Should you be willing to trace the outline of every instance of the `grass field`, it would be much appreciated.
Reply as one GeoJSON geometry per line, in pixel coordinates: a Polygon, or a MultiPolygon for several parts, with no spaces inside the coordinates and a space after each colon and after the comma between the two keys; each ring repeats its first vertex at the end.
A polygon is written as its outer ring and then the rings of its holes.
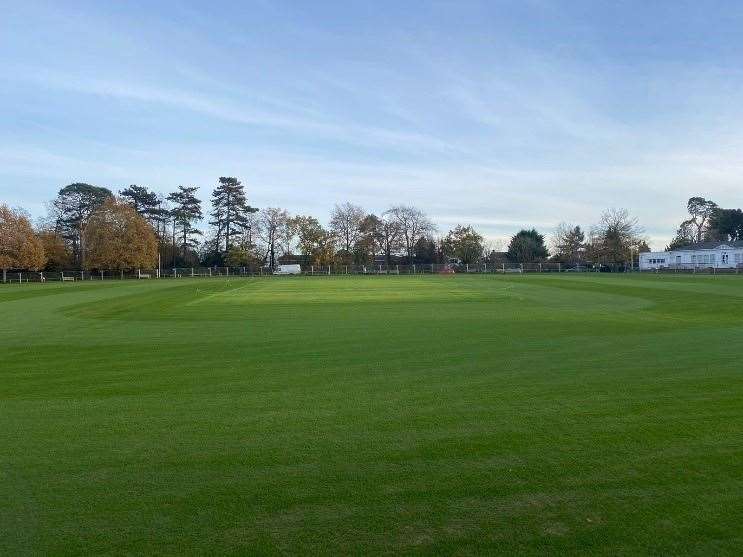
{"type": "Polygon", "coordinates": [[[0,554],[150,554],[573,553],[614,555],[739,553],[743,537],[743,276],[526,276],[202,279],[0,286],[0,554]]]}

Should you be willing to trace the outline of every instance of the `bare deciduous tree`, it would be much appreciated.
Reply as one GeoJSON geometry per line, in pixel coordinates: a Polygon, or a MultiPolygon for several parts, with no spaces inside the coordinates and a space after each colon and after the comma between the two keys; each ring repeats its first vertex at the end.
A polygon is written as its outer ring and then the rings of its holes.
{"type": "Polygon", "coordinates": [[[402,246],[402,237],[400,225],[391,213],[387,212],[380,217],[379,230],[380,245],[385,257],[386,266],[391,266],[392,255],[396,253],[402,246]]]}
{"type": "Polygon", "coordinates": [[[277,249],[281,247],[286,227],[286,223],[289,218],[288,211],[278,208],[272,208],[268,207],[260,212],[259,223],[259,236],[264,243],[265,249],[264,261],[272,269],[276,267],[277,249]]]}
{"type": "Polygon", "coordinates": [[[612,267],[617,267],[631,260],[632,250],[639,250],[644,243],[643,230],[639,225],[637,218],[631,216],[627,209],[608,209],[602,215],[599,223],[592,228],[588,247],[592,258],[612,267]]]}
{"type": "Polygon", "coordinates": [[[349,253],[361,235],[360,227],[365,215],[364,210],[358,206],[348,202],[341,204],[336,204],[331,214],[330,229],[338,241],[339,247],[349,253]]]}
{"type": "Polygon", "coordinates": [[[399,229],[402,240],[404,244],[409,263],[412,264],[414,256],[414,246],[419,239],[435,231],[435,226],[425,214],[420,210],[414,207],[408,206],[396,206],[388,210],[385,214],[390,216],[396,223],[399,229]]]}

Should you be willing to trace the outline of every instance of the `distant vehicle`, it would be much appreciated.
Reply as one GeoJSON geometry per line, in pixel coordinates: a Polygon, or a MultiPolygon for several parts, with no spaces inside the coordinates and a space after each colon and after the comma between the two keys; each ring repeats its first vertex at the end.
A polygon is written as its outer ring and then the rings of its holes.
{"type": "Polygon", "coordinates": [[[301,275],[301,266],[298,264],[284,264],[279,266],[274,270],[273,274],[278,275],[301,275]]]}

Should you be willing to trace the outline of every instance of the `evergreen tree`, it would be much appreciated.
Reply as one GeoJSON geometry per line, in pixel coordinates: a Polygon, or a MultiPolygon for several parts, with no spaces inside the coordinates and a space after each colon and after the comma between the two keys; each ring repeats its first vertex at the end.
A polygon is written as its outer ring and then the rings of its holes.
{"type": "Polygon", "coordinates": [[[688,200],[687,207],[690,218],[682,224],[688,226],[693,232],[694,242],[702,242],[704,239],[709,227],[709,222],[712,216],[718,207],[716,203],[701,197],[693,197],[688,200]]]}
{"type": "Polygon", "coordinates": [[[707,235],[709,239],[727,241],[735,241],[743,239],[743,211],[740,209],[728,209],[716,208],[710,217],[707,235]]]}
{"type": "Polygon", "coordinates": [[[522,230],[512,237],[509,246],[507,254],[509,259],[514,262],[522,264],[526,263],[530,263],[544,259],[548,256],[548,251],[545,245],[544,236],[538,233],[534,228],[530,230],[522,230]]]}
{"type": "Polygon", "coordinates": [[[159,208],[160,204],[156,193],[148,190],[145,186],[131,185],[118,193],[122,199],[134,208],[137,213],[146,218],[151,219],[151,214],[159,208]]]}
{"type": "Polygon", "coordinates": [[[248,215],[259,210],[248,205],[244,187],[240,181],[233,177],[219,177],[219,183],[212,194],[212,210],[211,215],[213,219],[210,224],[216,227],[216,248],[220,251],[224,243],[224,253],[230,252],[233,237],[240,235],[249,224],[248,215]]]}
{"type": "Polygon", "coordinates": [[[676,235],[666,249],[668,251],[676,250],[682,248],[692,245],[694,243],[695,239],[694,231],[692,229],[692,225],[687,221],[682,222],[677,231],[676,235]]]}
{"type": "Polygon", "coordinates": [[[200,235],[203,233],[192,225],[202,218],[201,201],[193,195],[200,188],[179,186],[178,191],[169,194],[167,198],[174,205],[170,212],[173,222],[173,242],[175,245],[176,239],[176,232],[180,242],[181,251],[183,259],[187,258],[188,248],[196,248],[197,242],[191,237],[194,235],[200,235]]]}
{"type": "Polygon", "coordinates": [[[113,195],[109,189],[84,183],[74,183],[60,189],[57,197],[52,203],[52,209],[55,222],[55,228],[63,238],[71,244],[74,259],[77,265],[84,265],[85,250],[84,241],[84,233],[88,220],[98,207],[113,195]]]}
{"type": "Polygon", "coordinates": [[[557,228],[553,239],[554,260],[564,263],[574,264],[582,262],[585,257],[585,234],[580,226],[561,223],[557,228]]]}

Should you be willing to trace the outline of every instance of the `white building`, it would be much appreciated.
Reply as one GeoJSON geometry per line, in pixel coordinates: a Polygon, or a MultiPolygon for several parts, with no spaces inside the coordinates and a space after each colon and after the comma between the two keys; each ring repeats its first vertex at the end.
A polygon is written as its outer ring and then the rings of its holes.
{"type": "Polygon", "coordinates": [[[721,269],[743,269],[743,241],[730,242],[716,241],[709,241],[688,246],[673,251],[641,253],[639,259],[639,270],[676,269],[712,268],[721,269]]]}

